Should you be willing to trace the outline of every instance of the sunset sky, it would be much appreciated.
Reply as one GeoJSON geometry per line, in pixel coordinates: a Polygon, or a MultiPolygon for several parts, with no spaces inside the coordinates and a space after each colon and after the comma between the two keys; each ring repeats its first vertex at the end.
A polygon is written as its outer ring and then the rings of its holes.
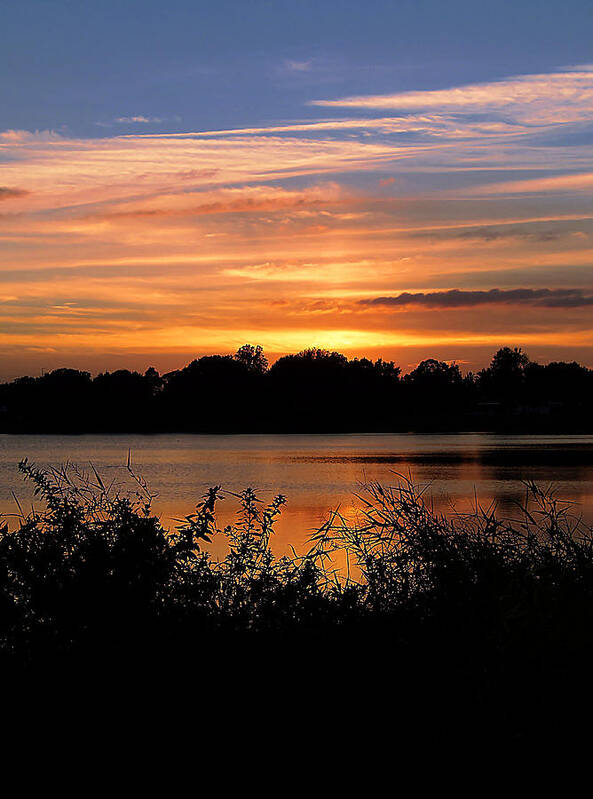
{"type": "Polygon", "coordinates": [[[68,365],[96,371],[123,367],[169,371],[206,352],[232,352],[245,342],[263,345],[269,358],[312,346],[395,360],[406,372],[425,356],[457,361],[464,370],[481,368],[500,345],[522,346],[535,360],[576,359],[593,368],[593,4],[588,0],[485,0],[358,0],[168,0],[21,0],[1,4],[0,28],[0,379],[68,365]]]}

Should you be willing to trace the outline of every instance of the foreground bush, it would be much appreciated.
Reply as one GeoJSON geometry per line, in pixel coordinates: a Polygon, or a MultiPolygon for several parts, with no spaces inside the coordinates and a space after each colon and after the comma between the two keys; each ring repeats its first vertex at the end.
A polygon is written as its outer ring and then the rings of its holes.
{"type": "Polygon", "coordinates": [[[151,494],[140,478],[135,496],[120,496],[116,486],[106,486],[97,473],[83,474],[72,467],[43,471],[24,461],[19,468],[34,484],[47,509],[20,518],[17,529],[2,528],[0,538],[0,650],[6,667],[46,668],[50,663],[119,661],[182,668],[193,675],[240,668],[253,676],[279,662],[301,675],[327,669],[327,681],[346,675],[350,691],[363,692],[399,682],[399,696],[441,697],[448,691],[459,708],[461,693],[479,706],[504,701],[513,713],[529,696],[529,713],[536,711],[542,693],[561,695],[563,705],[571,701],[575,672],[583,673],[591,664],[591,632],[593,628],[593,536],[567,506],[531,483],[515,520],[498,520],[493,508],[447,519],[431,512],[416,487],[405,481],[389,489],[373,483],[363,492],[358,520],[351,523],[335,512],[315,535],[307,554],[276,558],[269,544],[285,499],[281,495],[265,506],[250,488],[233,498],[240,503],[236,522],[222,530],[216,525],[216,503],[232,495],[215,486],[173,531],[166,530],[151,511],[151,494]],[[216,559],[206,549],[215,536],[226,538],[228,554],[216,559]]]}

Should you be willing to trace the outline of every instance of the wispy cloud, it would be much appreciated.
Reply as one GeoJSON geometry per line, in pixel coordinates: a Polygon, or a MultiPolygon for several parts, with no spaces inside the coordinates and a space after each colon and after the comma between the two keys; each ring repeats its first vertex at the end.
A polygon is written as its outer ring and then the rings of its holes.
{"type": "Polygon", "coordinates": [[[56,143],[64,139],[63,135],[56,131],[52,130],[41,130],[32,131],[16,129],[9,129],[0,132],[0,145],[9,146],[16,146],[28,144],[36,144],[53,142],[56,143]]]}
{"type": "Polygon", "coordinates": [[[121,124],[132,124],[136,123],[147,124],[153,122],[159,123],[163,121],[163,119],[159,117],[149,117],[142,115],[136,115],[134,116],[127,116],[117,117],[114,121],[121,124]]]}
{"type": "MultiPolygon", "coordinates": [[[[118,125],[133,125],[161,124],[170,120],[165,117],[150,116],[144,115],[124,115],[105,121],[104,120],[95,122],[96,126],[104,128],[111,128],[118,125]]],[[[178,117],[175,121],[179,121],[178,117]]]]}
{"type": "Polygon", "coordinates": [[[420,115],[392,116],[372,118],[337,118],[303,122],[292,122],[280,125],[273,125],[262,127],[250,127],[169,134],[140,134],[147,138],[209,138],[225,136],[267,135],[282,133],[314,133],[349,131],[371,131],[384,135],[406,133],[415,133],[454,138],[468,137],[472,135],[496,136],[523,133],[524,128],[506,121],[497,121],[475,120],[462,125],[460,121],[451,115],[435,114],[424,114],[420,115]]]}
{"type": "Polygon", "coordinates": [[[486,195],[501,194],[517,194],[540,193],[561,192],[590,191],[593,187],[593,172],[584,172],[586,173],[567,174],[550,177],[513,181],[503,181],[488,185],[476,187],[471,193],[486,195]]]}
{"type": "Polygon", "coordinates": [[[110,205],[110,210],[93,212],[90,218],[123,219],[134,217],[190,216],[250,213],[266,211],[276,212],[290,210],[295,211],[340,203],[350,199],[351,195],[335,182],[326,182],[300,189],[269,185],[244,186],[197,192],[170,194],[161,194],[143,201],[136,200],[110,205]]]}
{"type": "Polygon", "coordinates": [[[31,192],[29,209],[53,208],[117,200],[127,196],[138,197],[179,190],[182,179],[184,192],[191,188],[265,182],[302,176],[324,175],[349,170],[371,170],[381,163],[405,156],[401,148],[375,141],[296,138],[283,139],[273,136],[248,136],[237,139],[226,137],[211,139],[166,137],[150,138],[128,136],[99,139],[72,139],[8,133],[0,135],[0,157],[7,159],[3,166],[4,180],[31,192]]]}
{"type": "Polygon", "coordinates": [[[288,72],[298,73],[307,72],[311,70],[313,64],[312,60],[292,60],[288,59],[284,61],[284,67],[288,72]]]}
{"type": "Polygon", "coordinates": [[[554,124],[593,119],[593,65],[582,65],[571,70],[513,77],[502,80],[437,90],[403,92],[389,95],[373,95],[348,97],[341,99],[325,99],[312,101],[313,105],[326,107],[372,109],[383,108],[409,110],[429,109],[448,112],[470,112],[474,113],[497,110],[512,113],[513,118],[529,124],[554,124]]]}

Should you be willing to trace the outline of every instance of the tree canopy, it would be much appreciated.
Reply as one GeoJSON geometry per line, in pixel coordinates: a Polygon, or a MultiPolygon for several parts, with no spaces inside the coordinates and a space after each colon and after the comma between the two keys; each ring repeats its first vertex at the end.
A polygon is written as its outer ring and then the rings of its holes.
{"type": "Polygon", "coordinates": [[[402,378],[401,368],[390,361],[350,358],[338,352],[314,348],[281,357],[270,366],[261,345],[244,344],[234,355],[208,355],[197,358],[182,368],[162,375],[152,366],[144,373],[123,369],[91,376],[90,372],[62,367],[39,377],[22,377],[0,385],[0,430],[11,432],[107,432],[128,431],[233,432],[318,432],[440,430],[590,430],[593,393],[593,371],[577,363],[553,362],[546,365],[534,362],[519,348],[502,347],[495,353],[489,366],[476,374],[462,374],[458,364],[426,358],[402,378]]]}

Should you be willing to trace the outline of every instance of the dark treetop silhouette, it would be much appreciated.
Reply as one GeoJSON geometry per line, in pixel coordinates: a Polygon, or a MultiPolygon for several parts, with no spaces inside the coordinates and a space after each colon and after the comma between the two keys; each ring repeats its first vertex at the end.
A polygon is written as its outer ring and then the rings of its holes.
{"type": "Polygon", "coordinates": [[[461,430],[587,432],[592,430],[593,371],[577,363],[555,362],[544,365],[532,361],[520,349],[502,348],[494,356],[489,367],[476,374],[462,375],[458,366],[429,358],[404,377],[394,362],[356,358],[351,360],[339,353],[314,348],[280,358],[270,368],[260,346],[244,345],[233,355],[212,355],[198,358],[183,368],[161,376],[152,366],[143,374],[123,369],[91,376],[89,372],[62,368],[35,378],[26,376],[0,386],[0,432],[283,432],[446,431],[461,430]]]}

